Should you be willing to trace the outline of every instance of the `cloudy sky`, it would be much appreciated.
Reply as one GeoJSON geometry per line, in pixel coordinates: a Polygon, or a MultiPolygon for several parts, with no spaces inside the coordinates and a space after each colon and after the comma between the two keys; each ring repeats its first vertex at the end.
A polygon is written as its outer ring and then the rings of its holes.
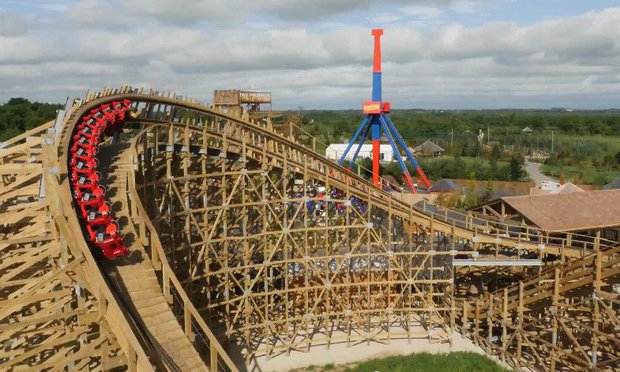
{"type": "Polygon", "coordinates": [[[383,27],[384,97],[396,108],[547,108],[552,107],[599,108],[620,107],[620,1],[614,0],[213,0],[0,0],[0,103],[14,96],[59,103],[69,96],[82,96],[87,90],[127,83],[162,90],[170,90],[210,102],[213,89],[232,88],[273,91],[275,108],[359,108],[361,101],[370,99],[372,43],[370,28],[383,27]]]}

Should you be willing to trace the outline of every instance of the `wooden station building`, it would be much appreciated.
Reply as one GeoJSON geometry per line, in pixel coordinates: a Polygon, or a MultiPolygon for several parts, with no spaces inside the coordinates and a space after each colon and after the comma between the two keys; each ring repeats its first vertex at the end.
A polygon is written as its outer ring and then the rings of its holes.
{"type": "Polygon", "coordinates": [[[620,190],[597,190],[580,192],[502,197],[480,205],[471,209],[472,212],[490,217],[502,222],[513,222],[535,226],[546,232],[575,232],[595,236],[614,241],[620,241],[620,190]]]}

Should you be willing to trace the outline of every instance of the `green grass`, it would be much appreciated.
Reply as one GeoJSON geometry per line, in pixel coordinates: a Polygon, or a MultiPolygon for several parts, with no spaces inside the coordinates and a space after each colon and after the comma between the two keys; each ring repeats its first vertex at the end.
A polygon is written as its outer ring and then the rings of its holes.
{"type": "Polygon", "coordinates": [[[559,178],[560,175],[563,175],[566,182],[570,181],[574,183],[585,184],[602,185],[620,176],[620,171],[616,170],[608,170],[605,168],[601,168],[587,167],[581,168],[577,166],[559,165],[542,165],[540,169],[542,172],[555,178],[559,178]]]}
{"type": "Polygon", "coordinates": [[[556,134],[555,138],[556,144],[564,142],[592,142],[596,143],[609,144],[613,150],[620,150],[620,136],[589,135],[580,135],[556,134]]]}
{"type": "Polygon", "coordinates": [[[469,352],[453,352],[455,353],[443,354],[417,353],[407,356],[396,356],[365,362],[346,370],[357,372],[372,372],[376,371],[383,372],[453,372],[468,372],[472,371],[489,372],[500,372],[509,371],[482,355],[469,352]]]}
{"type": "MultiPolygon", "coordinates": [[[[468,156],[461,156],[460,159],[462,159],[466,166],[470,167],[477,163],[483,166],[489,166],[489,160],[483,158],[479,158],[468,156]]],[[[427,161],[431,163],[435,162],[455,159],[453,156],[446,155],[434,158],[426,158],[427,161]]],[[[497,162],[498,167],[506,166],[509,165],[509,161],[499,160],[497,162]]],[[[417,160],[421,160],[421,158],[417,160]]]]}

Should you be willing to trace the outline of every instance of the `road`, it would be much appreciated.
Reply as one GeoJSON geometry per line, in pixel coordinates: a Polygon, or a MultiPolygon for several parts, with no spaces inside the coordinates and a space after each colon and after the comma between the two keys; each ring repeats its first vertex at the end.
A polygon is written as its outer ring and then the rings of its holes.
{"type": "Polygon", "coordinates": [[[559,181],[544,174],[540,171],[541,163],[532,162],[527,159],[525,161],[525,167],[524,167],[530,178],[530,179],[534,181],[537,187],[540,187],[543,181],[552,181],[557,182],[559,181]]]}

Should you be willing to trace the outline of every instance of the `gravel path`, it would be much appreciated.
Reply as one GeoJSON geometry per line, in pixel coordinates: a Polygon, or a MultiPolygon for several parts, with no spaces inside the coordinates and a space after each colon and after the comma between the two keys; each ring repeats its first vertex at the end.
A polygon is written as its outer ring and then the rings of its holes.
{"type": "Polygon", "coordinates": [[[537,187],[540,187],[543,181],[552,181],[557,182],[559,181],[544,174],[540,171],[541,163],[532,162],[526,159],[525,162],[525,167],[524,167],[530,178],[530,179],[534,181],[537,187]]]}

